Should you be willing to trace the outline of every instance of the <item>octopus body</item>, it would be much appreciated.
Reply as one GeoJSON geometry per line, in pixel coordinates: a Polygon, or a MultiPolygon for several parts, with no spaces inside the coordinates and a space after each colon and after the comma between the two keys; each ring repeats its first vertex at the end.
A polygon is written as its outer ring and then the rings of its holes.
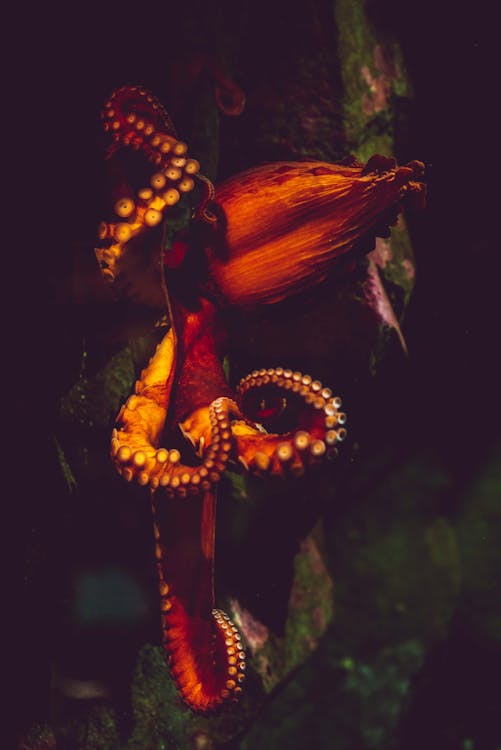
{"type": "Polygon", "coordinates": [[[375,156],[365,166],[352,159],[341,165],[313,162],[268,164],[238,175],[215,189],[177,136],[166,110],[152,94],[140,87],[124,87],[114,92],[103,108],[104,129],[112,138],[106,155],[112,171],[111,212],[99,226],[96,254],[104,278],[120,290],[120,281],[130,273],[131,259],[147,255],[154,269],[154,277],[162,293],[159,314],[167,312],[171,325],[118,414],[111,441],[111,458],[124,480],[137,482],[150,490],[159,586],[163,644],[172,675],[185,702],[195,711],[208,712],[239,698],[245,678],[245,651],[241,636],[227,615],[215,606],[214,561],[216,487],[228,466],[263,477],[298,477],[334,456],[346,436],[346,419],[340,397],[313,376],[285,368],[280,363],[250,372],[233,390],[228,383],[222,364],[227,346],[223,312],[233,307],[245,310],[280,301],[323,281],[333,266],[369,247],[367,240],[396,219],[403,198],[423,196],[420,161],[399,168],[392,159],[375,156]],[[203,243],[185,229],[178,235],[168,233],[182,209],[188,217],[187,225],[206,227],[203,243]],[[142,166],[133,176],[123,167],[121,156],[137,150],[142,166]]]}

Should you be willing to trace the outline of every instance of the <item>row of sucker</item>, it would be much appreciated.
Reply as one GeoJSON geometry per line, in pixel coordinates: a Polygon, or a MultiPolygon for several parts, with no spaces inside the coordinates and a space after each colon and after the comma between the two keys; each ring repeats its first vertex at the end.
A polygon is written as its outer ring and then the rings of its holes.
{"type": "Polygon", "coordinates": [[[221,677],[219,691],[214,695],[201,697],[201,684],[193,684],[192,680],[183,680],[183,668],[178,662],[188,662],[190,672],[196,673],[196,655],[189,656],[185,643],[186,635],[180,625],[176,625],[176,617],[170,614],[175,606],[172,588],[165,578],[166,559],[167,551],[162,543],[159,527],[155,517],[154,503],[152,502],[154,522],[155,554],[159,589],[163,647],[169,656],[171,674],[186,703],[195,710],[210,711],[227,702],[237,702],[242,693],[242,684],[245,680],[246,656],[240,633],[227,614],[219,609],[212,609],[212,615],[220,643],[219,654],[224,652],[225,672],[221,677]],[[182,660],[176,659],[179,648],[182,652],[182,660]]]}
{"type": "MultiPolygon", "coordinates": [[[[232,447],[232,440],[230,424],[231,416],[241,420],[242,416],[235,402],[228,398],[222,397],[212,402],[209,407],[209,417],[211,429],[211,439],[204,451],[202,462],[196,466],[190,466],[183,463],[178,449],[157,448],[147,445],[136,447],[125,442],[126,437],[117,427],[113,430],[111,444],[111,455],[120,474],[128,481],[134,480],[144,486],[149,485],[152,490],[163,489],[168,496],[182,498],[208,490],[219,481],[226,468],[232,447]]],[[[135,410],[138,396],[131,395],[116,419],[120,424],[124,409],[135,410]]]]}
{"type": "Polygon", "coordinates": [[[246,672],[246,655],[240,633],[227,614],[219,609],[212,609],[213,622],[216,628],[216,638],[212,645],[218,656],[213,655],[214,659],[223,659],[224,670],[210,686],[202,684],[203,677],[197,670],[203,670],[202,662],[211,658],[208,650],[198,657],[190,652],[186,645],[187,634],[182,627],[172,623],[176,620],[167,613],[162,614],[163,647],[169,656],[169,666],[171,675],[186,704],[196,711],[209,712],[231,702],[237,702],[242,695],[246,672]]]}
{"type": "Polygon", "coordinates": [[[263,451],[256,451],[248,465],[250,470],[259,474],[288,472],[292,475],[301,476],[308,465],[313,465],[325,458],[329,459],[337,455],[337,445],[345,440],[347,432],[344,426],[347,418],[345,413],[341,411],[342,402],[340,397],[333,395],[331,389],[323,386],[319,380],[313,379],[310,375],[278,367],[252,371],[240,381],[237,390],[240,402],[245,394],[252,389],[270,385],[301,397],[308,407],[318,413],[321,426],[321,436],[317,437],[304,430],[299,430],[282,442],[278,442],[271,456],[263,451]]]}
{"type": "Polygon", "coordinates": [[[155,544],[155,553],[160,599],[160,609],[162,617],[171,610],[172,606],[171,594],[172,594],[170,587],[164,576],[164,565],[163,565],[165,554],[164,546],[161,544],[159,527],[156,521],[154,508],[152,502],[152,506],[154,521],[153,525],[155,544]]]}
{"type": "Polygon", "coordinates": [[[237,701],[242,692],[241,686],[245,679],[246,661],[246,654],[242,643],[241,636],[237,628],[232,622],[229,616],[219,609],[214,609],[212,613],[218,629],[224,640],[227,659],[227,668],[225,685],[220,694],[220,698],[224,700],[232,699],[237,701]]]}
{"type": "MultiPolygon", "coordinates": [[[[206,710],[206,703],[201,701],[200,697],[201,687],[198,680],[188,679],[182,679],[187,665],[191,675],[196,674],[195,657],[186,642],[189,636],[182,624],[182,617],[176,617],[175,592],[165,578],[167,551],[161,540],[160,531],[156,519],[154,522],[155,552],[160,598],[160,609],[163,647],[168,657],[169,670],[184,701],[195,711],[206,710]]],[[[155,518],[155,508],[152,500],[153,517],[155,518]]]]}
{"type": "MultiPolygon", "coordinates": [[[[210,712],[224,704],[238,701],[243,691],[242,685],[245,680],[246,664],[246,655],[239,631],[233,624],[229,616],[219,609],[212,609],[213,621],[217,630],[215,646],[221,659],[224,659],[224,672],[218,676],[218,684],[204,685],[202,675],[198,670],[203,669],[202,662],[211,658],[209,650],[205,651],[199,656],[192,652],[186,641],[189,635],[180,623],[176,624],[176,618],[171,616],[168,610],[162,609],[161,619],[162,625],[162,643],[168,658],[169,669],[172,677],[186,704],[195,711],[210,712]],[[220,644],[223,648],[216,647],[217,639],[220,639],[220,644]]],[[[161,607],[170,604],[168,598],[161,596],[161,607]]],[[[163,580],[159,583],[161,591],[169,587],[163,580]]]]}
{"type": "Polygon", "coordinates": [[[182,670],[175,666],[178,661],[176,657],[179,649],[183,652],[184,662],[188,659],[191,663],[193,655],[186,647],[185,641],[186,635],[181,625],[176,623],[176,618],[172,614],[175,609],[175,593],[165,577],[167,551],[165,546],[161,542],[160,530],[156,519],[155,506],[152,492],[152,509],[154,521],[155,555],[159,590],[160,600],[160,610],[163,648],[168,656],[169,669],[179,691],[186,703],[195,710],[200,710],[201,706],[193,700],[190,700],[190,689],[186,687],[181,678],[182,670]]]}
{"type": "Polygon", "coordinates": [[[114,212],[117,217],[117,222],[100,222],[98,229],[98,238],[102,244],[94,249],[104,278],[111,283],[117,275],[117,264],[124,252],[125,245],[139,233],[159,225],[170,208],[178,203],[183,194],[190,193],[194,188],[197,175],[203,188],[201,203],[196,215],[212,222],[213,218],[206,208],[208,201],[212,199],[215,190],[208,179],[199,174],[200,166],[197,160],[188,157],[186,144],[165,132],[167,115],[156,98],[143,88],[132,87],[115,91],[105,104],[102,114],[104,130],[110,132],[116,145],[140,150],[156,168],[151,177],[148,185],[139,188],[134,196],[124,195],[115,202],[114,212]],[[144,116],[133,111],[135,104],[131,102],[128,108],[125,93],[131,92],[144,99],[145,106],[151,109],[151,118],[144,116]],[[164,113],[160,119],[160,129],[153,124],[160,109],[164,113]]]}
{"type": "Polygon", "coordinates": [[[181,694],[186,702],[196,710],[201,709],[199,705],[189,699],[189,690],[180,678],[183,671],[176,664],[179,660],[175,658],[179,649],[183,652],[184,660],[192,661],[193,656],[184,644],[186,636],[181,625],[176,624],[176,619],[172,614],[175,610],[175,593],[165,577],[167,550],[161,542],[161,536],[158,524],[156,520],[155,507],[152,494],[152,509],[154,521],[155,555],[159,588],[162,637],[162,643],[168,658],[170,672],[181,694]]]}
{"type": "Polygon", "coordinates": [[[166,111],[157,98],[143,87],[129,87],[125,86],[115,90],[105,104],[101,113],[104,131],[109,133],[117,146],[124,145],[143,152],[148,160],[157,165],[166,165],[169,156],[182,156],[186,154],[187,148],[186,144],[176,138],[174,127],[166,111]],[[160,136],[161,140],[156,140],[156,135],[160,136]]]}

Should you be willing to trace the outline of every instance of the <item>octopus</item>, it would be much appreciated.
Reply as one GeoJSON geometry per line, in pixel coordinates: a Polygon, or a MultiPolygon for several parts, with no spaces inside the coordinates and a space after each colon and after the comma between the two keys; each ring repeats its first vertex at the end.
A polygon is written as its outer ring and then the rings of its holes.
{"type": "Polygon", "coordinates": [[[141,86],[125,86],[114,91],[102,109],[103,128],[110,140],[105,156],[111,174],[109,212],[99,226],[95,253],[103,276],[118,296],[145,298],[163,314],[167,330],[118,415],[111,439],[111,461],[125,481],[138,483],[151,498],[163,646],[170,671],[182,699],[194,711],[206,713],[239,700],[246,678],[246,656],[242,636],[227,614],[215,606],[214,574],[216,489],[228,467],[266,479],[304,476],[336,455],[347,434],[341,398],[312,375],[287,368],[284,363],[266,363],[230,385],[224,367],[227,339],[224,321],[229,310],[245,311],[281,302],[323,282],[335,267],[346,265],[371,248],[376,234],[396,221],[404,200],[423,201],[423,163],[415,161],[401,167],[391,158],[375,155],[364,165],[351,157],[338,164],[315,161],[268,163],[235,175],[214,188],[178,136],[168,113],[157,98],[141,86]],[[129,284],[130,277],[143,279],[143,284],[129,284]]]}

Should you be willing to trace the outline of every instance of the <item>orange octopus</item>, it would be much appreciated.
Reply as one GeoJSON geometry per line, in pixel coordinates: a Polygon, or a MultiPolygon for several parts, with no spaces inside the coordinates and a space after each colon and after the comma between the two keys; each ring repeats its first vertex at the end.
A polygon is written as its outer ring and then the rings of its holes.
{"type": "Polygon", "coordinates": [[[104,278],[122,295],[132,294],[125,280],[132,274],[143,274],[145,288],[160,290],[157,307],[167,313],[170,327],[118,415],[111,441],[111,456],[118,473],[127,481],[135,481],[149,490],[153,512],[163,640],[170,671],[186,704],[196,711],[207,712],[239,698],[245,678],[246,659],[241,636],[227,615],[215,608],[214,559],[216,486],[230,463],[259,476],[300,476],[336,454],[347,433],[340,398],[311,375],[276,366],[253,370],[232,391],[222,368],[226,347],[222,309],[252,309],[281,301],[322,282],[335,266],[354,258],[362,244],[366,252],[380,227],[394,223],[404,199],[424,197],[423,164],[417,160],[399,168],[393,159],[375,155],[364,165],[351,158],[338,165],[315,161],[271,163],[240,173],[214,188],[177,134],[163,105],[142,87],[124,87],[114,91],[102,110],[104,129],[112,139],[106,156],[112,172],[110,214],[99,226],[96,254],[104,278]],[[182,232],[168,234],[175,217],[188,217],[182,232]],[[287,425],[284,432],[274,431],[279,424],[287,425]]]}

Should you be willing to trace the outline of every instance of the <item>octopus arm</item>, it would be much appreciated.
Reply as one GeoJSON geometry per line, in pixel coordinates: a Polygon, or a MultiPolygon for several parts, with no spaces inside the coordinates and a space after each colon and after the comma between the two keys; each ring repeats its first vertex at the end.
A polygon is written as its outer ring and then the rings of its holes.
{"type": "Polygon", "coordinates": [[[116,419],[117,427],[113,432],[111,444],[112,459],[118,471],[129,481],[135,478],[142,484],[146,484],[152,476],[159,474],[168,457],[168,452],[158,446],[165,423],[175,370],[176,350],[176,336],[172,327],[158,346],[148,365],[135,385],[135,393],[131,395],[121,409],[116,419]]]}
{"type": "Polygon", "coordinates": [[[337,454],[337,445],[346,438],[346,414],[341,411],[342,400],[309,375],[279,367],[254,371],[242,379],[238,387],[238,395],[242,411],[253,421],[235,423],[232,428],[238,456],[245,469],[259,475],[302,476],[309,467],[337,454]],[[261,422],[261,418],[270,425],[283,423],[282,412],[286,415],[285,424],[292,423],[293,427],[282,432],[275,431],[265,434],[252,428],[252,424],[261,422]]]}
{"type": "Polygon", "coordinates": [[[221,704],[238,698],[245,675],[245,653],[240,635],[228,616],[214,606],[214,538],[216,494],[210,490],[187,500],[168,501],[156,492],[153,498],[154,530],[157,542],[155,550],[159,583],[163,643],[172,676],[183,699],[194,711],[207,712],[218,708],[221,704]]]}

